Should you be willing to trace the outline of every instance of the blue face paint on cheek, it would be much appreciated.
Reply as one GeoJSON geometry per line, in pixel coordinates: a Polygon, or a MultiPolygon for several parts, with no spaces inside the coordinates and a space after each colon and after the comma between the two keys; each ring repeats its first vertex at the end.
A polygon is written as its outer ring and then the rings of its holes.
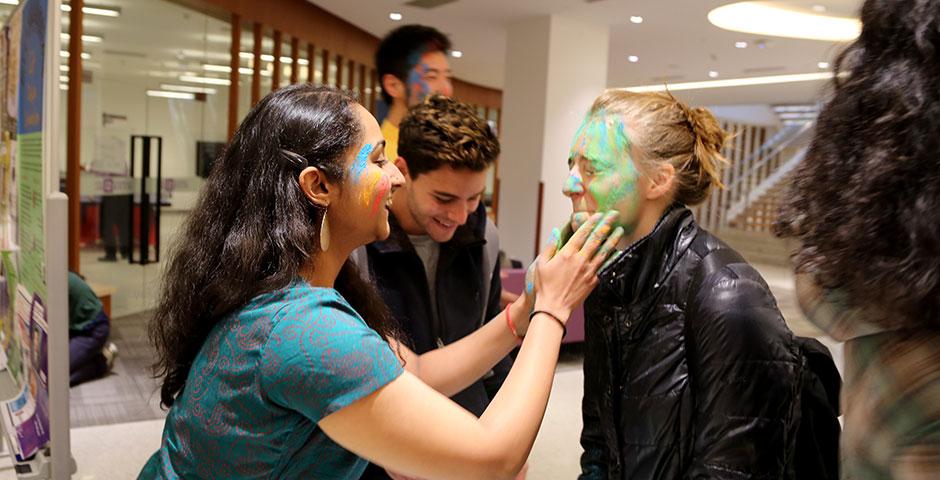
{"type": "Polygon", "coordinates": [[[368,158],[375,146],[371,144],[365,144],[360,150],[356,157],[356,158],[351,167],[350,171],[351,177],[354,181],[358,181],[364,173],[368,163],[368,158]]]}

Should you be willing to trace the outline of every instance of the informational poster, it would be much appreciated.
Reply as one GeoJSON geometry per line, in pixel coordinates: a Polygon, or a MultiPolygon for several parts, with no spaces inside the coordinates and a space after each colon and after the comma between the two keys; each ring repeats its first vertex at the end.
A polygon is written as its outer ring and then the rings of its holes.
{"type": "Polygon", "coordinates": [[[48,365],[48,323],[46,306],[45,255],[45,200],[43,144],[44,139],[43,124],[48,0],[25,0],[14,12],[0,34],[0,78],[4,82],[0,91],[0,218],[0,351],[0,362],[14,382],[18,396],[0,403],[0,416],[12,449],[20,459],[28,458],[49,442],[48,365]]]}

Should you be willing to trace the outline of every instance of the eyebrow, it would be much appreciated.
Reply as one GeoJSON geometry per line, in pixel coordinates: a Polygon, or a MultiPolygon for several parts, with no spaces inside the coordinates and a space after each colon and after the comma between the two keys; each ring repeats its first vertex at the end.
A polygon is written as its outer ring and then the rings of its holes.
{"type": "Polygon", "coordinates": [[[369,156],[371,157],[375,155],[377,152],[384,153],[386,144],[386,141],[383,139],[375,144],[372,151],[369,156]]]}
{"type": "MultiPolygon", "coordinates": [[[[447,199],[457,199],[461,197],[447,192],[439,191],[434,190],[432,193],[437,196],[444,197],[447,199]]],[[[483,189],[469,198],[472,198],[478,196],[482,196],[485,192],[485,188],[483,189]]]]}
{"type": "Polygon", "coordinates": [[[430,73],[435,73],[439,74],[443,72],[443,73],[448,74],[452,74],[452,70],[450,69],[442,70],[435,68],[430,68],[430,67],[425,69],[425,74],[430,73]]]}

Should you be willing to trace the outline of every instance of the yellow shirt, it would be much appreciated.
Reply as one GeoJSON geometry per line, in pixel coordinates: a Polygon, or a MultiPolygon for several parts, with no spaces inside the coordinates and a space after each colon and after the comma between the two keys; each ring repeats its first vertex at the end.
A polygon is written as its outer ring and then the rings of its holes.
{"type": "Polygon", "coordinates": [[[393,125],[387,120],[383,120],[381,127],[381,131],[386,142],[385,151],[387,159],[393,162],[398,159],[398,150],[399,128],[393,125]]]}

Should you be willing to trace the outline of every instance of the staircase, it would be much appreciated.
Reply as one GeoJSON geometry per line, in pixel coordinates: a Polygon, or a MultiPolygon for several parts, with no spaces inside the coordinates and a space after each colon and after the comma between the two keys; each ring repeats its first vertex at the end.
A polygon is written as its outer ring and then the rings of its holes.
{"type": "Polygon", "coordinates": [[[772,235],[771,230],[784,197],[792,180],[794,168],[804,159],[813,133],[815,121],[786,124],[763,142],[753,140],[769,137],[765,134],[755,136],[749,130],[731,127],[738,135],[730,148],[724,153],[731,163],[724,171],[722,180],[726,189],[714,192],[707,202],[693,209],[700,224],[716,234],[743,255],[748,261],[761,264],[788,267],[793,245],[772,235]]]}

